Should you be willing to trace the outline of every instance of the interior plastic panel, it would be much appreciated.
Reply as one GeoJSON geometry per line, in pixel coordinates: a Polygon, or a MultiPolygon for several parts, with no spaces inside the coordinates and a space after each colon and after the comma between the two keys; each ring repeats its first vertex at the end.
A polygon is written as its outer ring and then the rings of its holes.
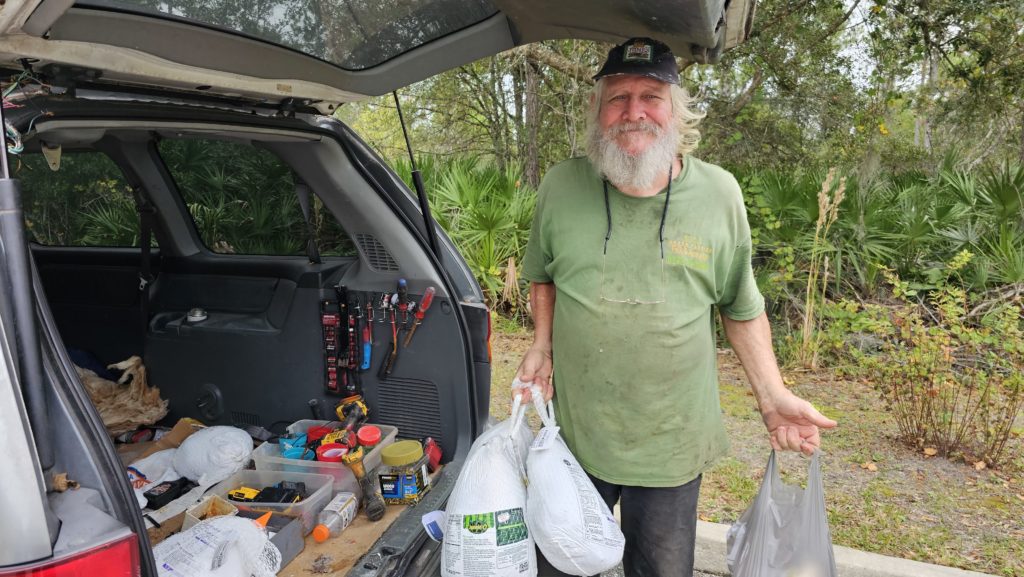
{"type": "MultiPolygon", "coordinates": [[[[48,301],[65,345],[89,352],[105,363],[114,363],[142,353],[142,324],[139,297],[139,249],[48,248],[35,246],[33,252],[48,301]]],[[[152,259],[154,272],[159,269],[160,256],[155,250],[152,259]]]]}

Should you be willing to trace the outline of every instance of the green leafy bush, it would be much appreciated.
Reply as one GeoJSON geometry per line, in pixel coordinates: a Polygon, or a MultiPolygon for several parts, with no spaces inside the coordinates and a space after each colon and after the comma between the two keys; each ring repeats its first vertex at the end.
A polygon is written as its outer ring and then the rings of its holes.
{"type": "Polygon", "coordinates": [[[830,303],[825,312],[828,323],[825,340],[837,358],[846,360],[844,370],[872,381],[889,404],[903,439],[913,446],[994,466],[998,465],[1011,435],[1013,424],[1024,406],[1024,332],[1021,327],[1023,307],[1019,302],[1007,302],[979,316],[960,276],[970,263],[973,255],[963,250],[949,264],[926,299],[916,300],[918,293],[892,271],[885,271],[897,300],[891,305],[863,305],[849,301],[830,303]]]}

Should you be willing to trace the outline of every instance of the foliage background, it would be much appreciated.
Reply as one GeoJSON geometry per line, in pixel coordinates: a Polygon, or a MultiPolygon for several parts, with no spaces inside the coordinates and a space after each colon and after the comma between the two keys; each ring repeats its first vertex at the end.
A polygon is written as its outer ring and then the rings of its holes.
{"type": "MultiPolygon", "coordinates": [[[[881,268],[891,268],[917,288],[933,287],[943,263],[965,248],[975,255],[965,276],[975,292],[1024,281],[1024,169],[1024,6],[1015,1],[809,0],[761,0],[749,41],[727,53],[717,66],[679,61],[683,82],[707,114],[698,156],[731,169],[740,180],[748,197],[761,286],[780,318],[799,318],[818,210],[817,195],[827,170],[834,167],[846,178],[846,196],[831,235],[824,240],[830,293],[865,299],[886,291],[881,268]]],[[[535,189],[546,168],[581,152],[591,75],[610,46],[580,41],[553,41],[527,46],[447,72],[403,90],[400,95],[414,148],[422,159],[428,180],[465,182],[466,157],[476,167],[487,166],[509,176],[495,180],[535,189]]],[[[344,107],[338,113],[387,158],[403,158],[405,147],[390,96],[344,107]]],[[[510,227],[523,212],[505,222],[462,219],[446,222],[453,236],[472,238],[510,227]]],[[[489,253],[472,264],[486,287],[507,275],[507,262],[489,253]]],[[[490,195],[447,196],[446,201],[463,201],[462,210],[471,210],[490,195]]],[[[497,299],[494,303],[510,311],[515,305],[497,299]]]]}

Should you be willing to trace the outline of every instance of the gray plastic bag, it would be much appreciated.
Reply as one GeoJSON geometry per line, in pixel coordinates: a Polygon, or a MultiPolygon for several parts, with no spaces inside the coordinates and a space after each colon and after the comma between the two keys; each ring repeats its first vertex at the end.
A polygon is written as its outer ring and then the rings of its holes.
{"type": "Polygon", "coordinates": [[[783,483],[777,469],[774,449],[769,458],[761,487],[753,502],[736,523],[731,526],[727,535],[727,565],[733,577],[838,577],[836,569],[825,507],[818,450],[811,458],[806,489],[783,483]]]}

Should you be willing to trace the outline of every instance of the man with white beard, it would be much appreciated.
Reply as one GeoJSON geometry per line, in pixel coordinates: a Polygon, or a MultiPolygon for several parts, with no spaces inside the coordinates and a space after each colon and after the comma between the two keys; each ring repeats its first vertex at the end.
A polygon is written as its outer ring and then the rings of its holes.
{"type": "Polygon", "coordinates": [[[547,399],[553,395],[562,436],[611,508],[618,501],[626,544],[624,563],[626,576],[691,576],[701,474],[729,448],[718,402],[714,308],[718,310],[727,339],[743,365],[774,449],[812,453],[820,444],[819,430],[836,424],[785,388],[772,348],[770,328],[752,271],[750,233],[740,188],[731,173],[691,156],[699,140],[699,115],[680,83],[676,61],[666,44],[638,37],[613,48],[596,78],[589,114],[587,157],[570,159],[549,169],[540,187],[535,219],[522,268],[528,281],[536,335],[517,372],[520,380],[540,385],[547,399]]]}

